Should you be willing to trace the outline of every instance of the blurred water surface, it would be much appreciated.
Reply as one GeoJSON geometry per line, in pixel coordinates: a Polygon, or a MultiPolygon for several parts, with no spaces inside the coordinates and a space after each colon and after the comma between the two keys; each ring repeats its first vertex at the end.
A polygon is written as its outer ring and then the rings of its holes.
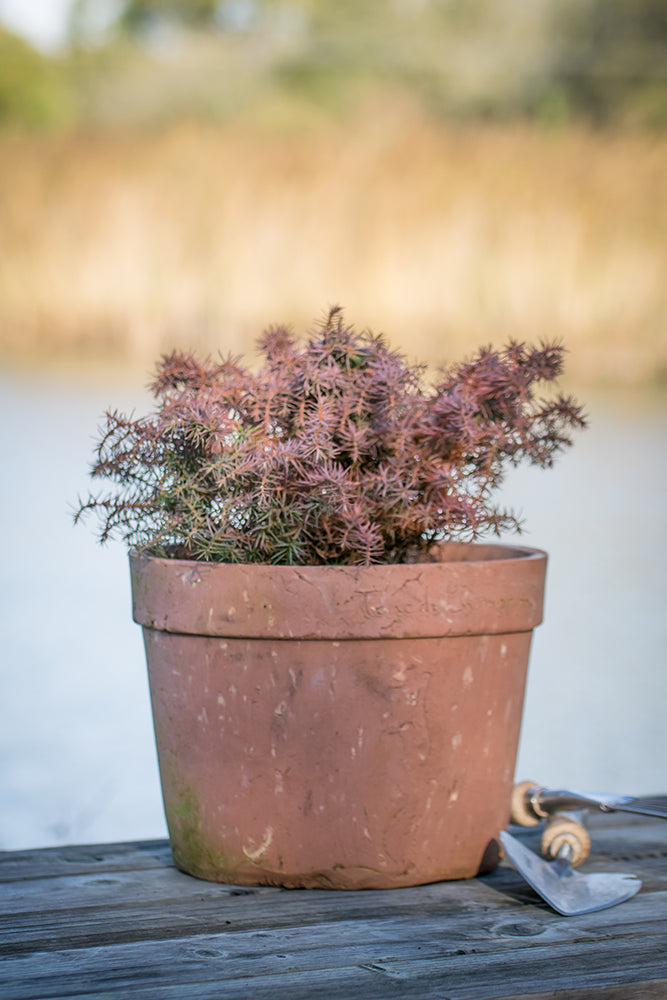
{"type": "MultiPolygon", "coordinates": [[[[4,557],[0,565],[0,619],[3,637],[0,672],[0,848],[14,849],[70,843],[165,836],[141,634],[131,619],[129,577],[125,548],[117,542],[101,549],[94,541],[92,526],[73,529],[69,507],[86,490],[94,431],[107,406],[144,411],[150,400],[139,383],[109,372],[88,375],[0,371],[0,454],[2,462],[1,516],[4,533],[4,557]]],[[[518,469],[507,478],[504,500],[524,513],[527,530],[521,541],[550,552],[545,619],[534,638],[517,774],[548,784],[637,794],[667,792],[666,661],[667,642],[665,541],[667,537],[667,395],[644,391],[609,394],[581,392],[592,423],[553,470],[518,469]]]]}

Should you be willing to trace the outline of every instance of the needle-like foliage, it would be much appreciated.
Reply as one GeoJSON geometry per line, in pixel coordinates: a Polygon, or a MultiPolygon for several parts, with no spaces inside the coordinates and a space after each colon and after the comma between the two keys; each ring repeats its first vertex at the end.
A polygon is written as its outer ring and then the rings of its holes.
{"type": "Polygon", "coordinates": [[[158,403],[152,416],[135,419],[109,411],[97,448],[92,477],[111,481],[113,487],[80,503],[74,519],[92,512],[99,516],[101,542],[118,535],[134,548],[155,555],[212,561],[293,564],[360,564],[408,562],[439,539],[473,540],[485,533],[520,527],[515,514],[497,507],[492,499],[507,466],[524,459],[546,468],[571,440],[570,431],[586,424],[580,408],[571,398],[536,399],[535,387],[555,380],[561,372],[563,349],[557,345],[529,346],[511,342],[502,352],[484,348],[472,359],[443,371],[434,385],[427,384],[424,366],[412,366],[380,337],[348,326],[337,306],[302,345],[283,327],[270,328],[259,341],[264,363],[255,373],[232,358],[212,364],[175,351],[160,361],[151,387],[158,403]]]}

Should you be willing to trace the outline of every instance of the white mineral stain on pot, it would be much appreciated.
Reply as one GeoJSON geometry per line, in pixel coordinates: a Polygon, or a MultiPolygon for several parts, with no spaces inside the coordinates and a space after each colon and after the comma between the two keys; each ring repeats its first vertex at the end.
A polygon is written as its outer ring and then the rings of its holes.
{"type": "Polygon", "coordinates": [[[500,654],[503,659],[506,656],[507,652],[507,647],[505,643],[503,643],[502,645],[501,643],[500,654]]]}
{"type": "Polygon", "coordinates": [[[255,848],[248,846],[244,846],[242,849],[245,856],[252,861],[257,861],[267,851],[271,844],[273,839],[273,828],[268,825],[263,839],[259,847],[255,848]]]}
{"type": "Polygon", "coordinates": [[[217,703],[222,706],[226,706],[226,701],[223,695],[222,694],[218,694],[217,699],[217,703]]]}
{"type": "Polygon", "coordinates": [[[451,802],[455,802],[458,800],[459,794],[457,789],[453,789],[449,796],[449,801],[451,802]]]}
{"type": "Polygon", "coordinates": [[[236,609],[233,605],[227,609],[227,616],[228,620],[229,620],[233,619],[236,613],[236,609]]]}
{"type": "Polygon", "coordinates": [[[471,686],[474,680],[472,668],[469,665],[465,668],[462,679],[464,688],[467,688],[471,686]]]}
{"type": "Polygon", "coordinates": [[[405,680],[406,672],[406,668],[404,664],[400,669],[392,674],[392,678],[398,682],[402,684],[405,680]]]}
{"type": "Polygon", "coordinates": [[[370,840],[372,838],[371,837],[370,833],[366,827],[364,827],[363,832],[364,837],[370,840]]]}
{"type": "Polygon", "coordinates": [[[455,750],[461,746],[462,742],[462,735],[460,732],[456,732],[452,738],[451,741],[452,748],[455,750]]]}

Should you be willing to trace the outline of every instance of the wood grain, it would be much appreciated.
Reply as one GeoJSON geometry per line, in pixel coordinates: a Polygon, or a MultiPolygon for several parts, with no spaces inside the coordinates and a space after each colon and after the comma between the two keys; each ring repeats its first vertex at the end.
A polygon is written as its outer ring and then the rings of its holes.
{"type": "MultiPolygon", "coordinates": [[[[404,1000],[514,1000],[527,997],[537,1000],[600,998],[606,1000],[656,1000],[667,996],[667,824],[660,820],[600,815],[591,824],[593,854],[585,871],[629,871],[643,878],[641,893],[620,906],[576,917],[559,917],[505,864],[483,878],[404,889],[356,892],[237,887],[200,881],[175,870],[166,841],[74,847],[0,854],[0,997],[4,1000],[50,1000],[134,997],[140,1000],[218,1000],[222,998],[343,1000],[397,998],[404,1000]]],[[[540,831],[521,834],[532,848],[540,831]]]]}

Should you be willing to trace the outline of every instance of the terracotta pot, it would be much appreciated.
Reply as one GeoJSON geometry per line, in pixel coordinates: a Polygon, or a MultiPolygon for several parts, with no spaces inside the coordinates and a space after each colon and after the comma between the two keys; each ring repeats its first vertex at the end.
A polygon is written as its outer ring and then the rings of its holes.
{"type": "Polygon", "coordinates": [[[134,618],[143,626],[165,809],[175,864],[204,879],[241,884],[357,889],[392,887],[474,876],[495,866],[499,857],[497,833],[507,825],[532,628],[541,621],[546,555],[536,550],[496,545],[446,545],[439,547],[433,562],[368,567],[284,567],[218,564],[131,556],[134,618]]]}

